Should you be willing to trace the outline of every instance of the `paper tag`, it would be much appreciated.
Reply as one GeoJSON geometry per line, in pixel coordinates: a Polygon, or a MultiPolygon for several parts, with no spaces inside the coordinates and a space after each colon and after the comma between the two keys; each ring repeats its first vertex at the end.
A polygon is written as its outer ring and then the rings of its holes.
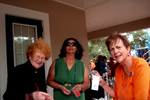
{"type": "Polygon", "coordinates": [[[72,90],[76,97],[78,97],[82,94],[80,92],[76,92],[72,87],[72,90]]]}
{"type": "Polygon", "coordinates": [[[99,77],[95,75],[91,75],[93,76],[91,89],[94,90],[98,91],[99,87],[99,77]]]}

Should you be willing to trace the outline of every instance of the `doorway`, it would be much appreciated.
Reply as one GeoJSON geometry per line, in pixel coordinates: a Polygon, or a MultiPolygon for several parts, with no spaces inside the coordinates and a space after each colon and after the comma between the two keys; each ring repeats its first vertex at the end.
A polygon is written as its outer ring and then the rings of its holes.
{"type": "Polygon", "coordinates": [[[26,56],[26,50],[28,45],[34,42],[37,38],[42,37],[42,21],[33,19],[26,18],[14,16],[9,15],[5,15],[6,23],[6,45],[7,59],[7,63],[8,75],[9,73],[9,69],[10,71],[13,67],[26,62],[27,61],[26,56]]]}

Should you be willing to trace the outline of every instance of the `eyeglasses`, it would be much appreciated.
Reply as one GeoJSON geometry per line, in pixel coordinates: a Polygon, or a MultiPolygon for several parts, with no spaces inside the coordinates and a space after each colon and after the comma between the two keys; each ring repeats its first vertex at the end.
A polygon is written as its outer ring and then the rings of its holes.
{"type": "Polygon", "coordinates": [[[66,45],[67,46],[72,46],[70,45],[74,46],[78,46],[77,45],[75,42],[69,43],[71,42],[67,42],[66,45]]]}
{"type": "Polygon", "coordinates": [[[41,57],[37,55],[33,56],[38,60],[42,59],[40,60],[45,61],[45,58],[43,57],[41,57]]]}

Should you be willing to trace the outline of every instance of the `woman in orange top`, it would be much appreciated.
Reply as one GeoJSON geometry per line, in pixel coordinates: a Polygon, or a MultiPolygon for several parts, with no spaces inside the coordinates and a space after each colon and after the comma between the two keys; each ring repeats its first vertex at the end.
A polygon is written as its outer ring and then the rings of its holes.
{"type": "Polygon", "coordinates": [[[107,47],[111,55],[119,64],[115,71],[115,82],[114,89],[110,88],[105,82],[99,75],[97,71],[97,73],[100,78],[100,86],[102,86],[108,94],[116,100],[120,99],[121,100],[138,100],[136,99],[145,100],[150,99],[150,68],[148,64],[144,59],[137,57],[131,56],[130,53],[130,45],[127,38],[118,34],[114,34],[107,39],[106,42],[107,47]]]}

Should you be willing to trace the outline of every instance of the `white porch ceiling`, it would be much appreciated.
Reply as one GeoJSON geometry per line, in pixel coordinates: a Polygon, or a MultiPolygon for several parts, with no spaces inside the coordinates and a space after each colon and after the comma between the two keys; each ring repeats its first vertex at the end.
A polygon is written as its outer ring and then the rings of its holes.
{"type": "Polygon", "coordinates": [[[87,32],[91,32],[97,30],[121,24],[136,20],[145,18],[150,17],[150,0],[53,0],[70,6],[86,11],[85,12],[86,22],[87,32]]]}

